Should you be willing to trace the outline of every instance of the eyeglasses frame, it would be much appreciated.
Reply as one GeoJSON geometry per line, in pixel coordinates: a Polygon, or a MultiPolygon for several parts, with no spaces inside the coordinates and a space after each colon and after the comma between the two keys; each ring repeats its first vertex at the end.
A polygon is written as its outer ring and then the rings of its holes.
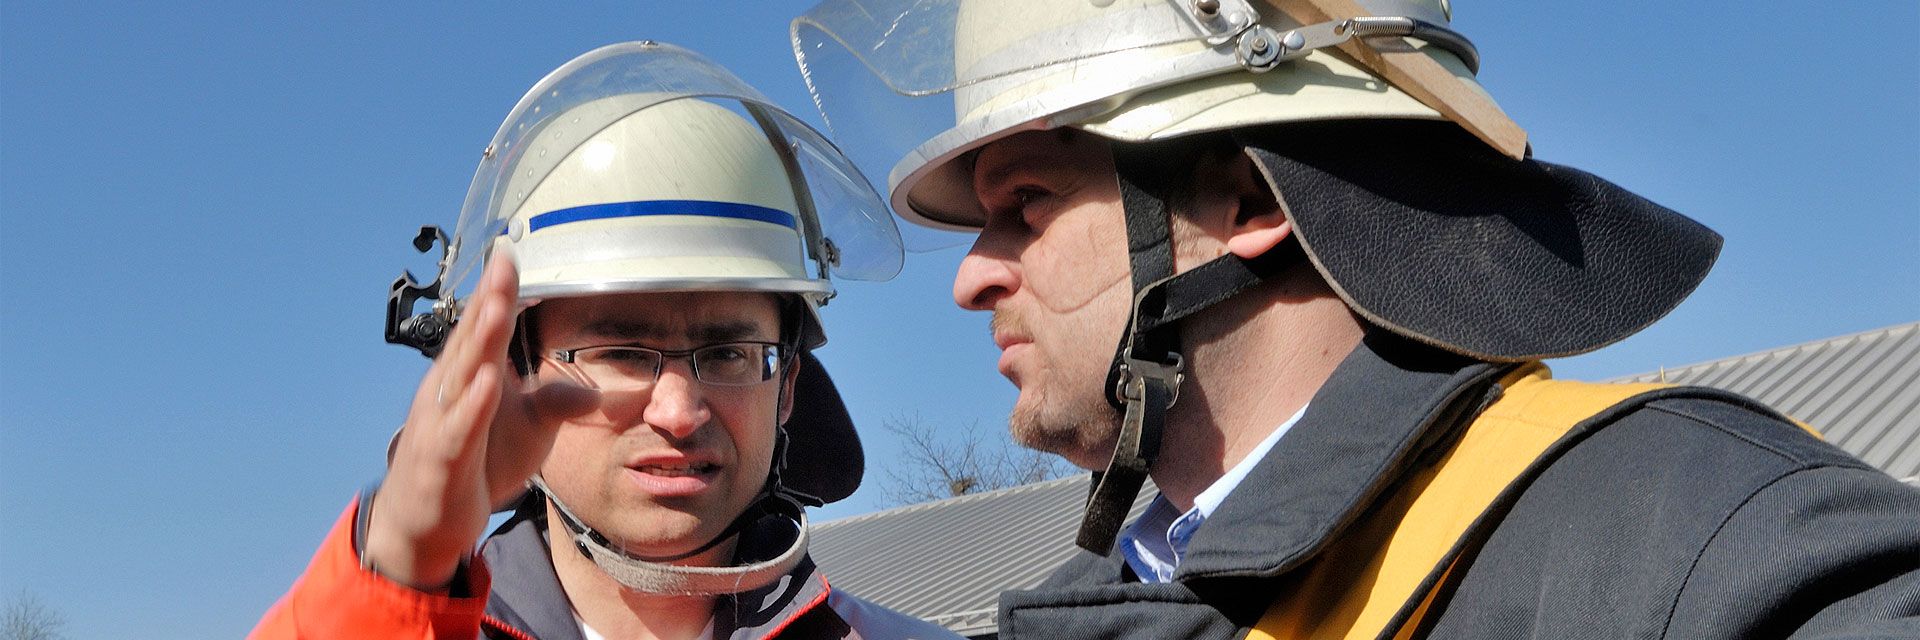
{"type": "MultiPolygon", "coordinates": [[[[706,384],[729,387],[745,387],[763,383],[776,379],[791,361],[793,353],[787,345],[770,341],[743,340],[713,343],[685,350],[668,350],[629,344],[595,345],[570,349],[558,349],[549,351],[547,355],[560,363],[573,366],[578,371],[577,355],[581,352],[608,349],[636,350],[656,354],[657,358],[651,380],[648,384],[657,383],[669,358],[687,360],[694,379],[706,384]],[[740,383],[709,381],[702,376],[695,354],[710,349],[737,345],[754,345],[772,350],[775,364],[760,380],[740,383]]],[[[593,379],[581,370],[581,375],[589,380],[593,379]]]]}

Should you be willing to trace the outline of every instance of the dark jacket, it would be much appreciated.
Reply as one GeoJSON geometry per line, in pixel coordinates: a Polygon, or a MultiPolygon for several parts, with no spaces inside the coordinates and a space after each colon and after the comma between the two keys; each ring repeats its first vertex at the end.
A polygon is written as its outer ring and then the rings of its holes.
{"type": "MultiPolygon", "coordinates": [[[[1679,389],[1641,404],[1605,411],[1554,446],[1479,524],[1461,549],[1449,587],[1441,589],[1419,627],[1429,638],[1920,638],[1920,491],[1898,482],[1753,402],[1718,392],[1679,389]]],[[[1316,594],[1291,591],[1293,580],[1412,472],[1434,463],[1492,392],[1492,382],[1511,366],[1466,360],[1376,334],[1349,356],[1312,400],[1311,408],[1197,531],[1171,584],[1141,584],[1116,551],[1105,557],[1082,552],[1037,589],[1002,595],[999,627],[1002,638],[1226,638],[1243,636],[1277,597],[1313,598],[1316,594]]]]}

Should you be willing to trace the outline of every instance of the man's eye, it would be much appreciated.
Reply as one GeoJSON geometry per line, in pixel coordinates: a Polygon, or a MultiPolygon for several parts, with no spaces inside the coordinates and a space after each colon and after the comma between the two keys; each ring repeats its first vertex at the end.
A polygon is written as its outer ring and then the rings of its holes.
{"type": "Polygon", "coordinates": [[[709,349],[702,354],[703,360],[714,362],[736,361],[748,359],[749,355],[744,347],[728,345],[709,349]]]}
{"type": "Polygon", "coordinates": [[[1045,189],[1037,187],[1020,187],[1011,192],[1009,196],[1013,211],[1018,214],[1022,223],[1031,228],[1040,228],[1046,217],[1054,208],[1055,194],[1045,189]]]}

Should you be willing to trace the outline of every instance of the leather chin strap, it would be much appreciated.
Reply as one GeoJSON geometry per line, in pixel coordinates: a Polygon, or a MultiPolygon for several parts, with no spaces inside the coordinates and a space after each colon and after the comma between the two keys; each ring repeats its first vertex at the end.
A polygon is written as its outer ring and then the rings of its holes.
{"type": "Polygon", "coordinates": [[[533,490],[543,495],[554,507],[577,549],[609,576],[627,588],[652,594],[708,596],[732,594],[764,587],[787,575],[806,557],[808,538],[807,520],[797,493],[788,491],[766,492],[722,533],[695,551],[667,558],[649,558],[632,555],[616,547],[602,534],[585,525],[553,493],[538,475],[530,481],[533,490]],[[768,515],[781,516],[795,527],[794,541],[774,558],[734,566],[716,567],[682,565],[671,563],[701,553],[732,537],[768,515]]]}
{"type": "Polygon", "coordinates": [[[1142,186],[1143,172],[1153,170],[1148,158],[1152,147],[1115,144],[1113,154],[1125,217],[1134,297],[1128,328],[1119,341],[1106,384],[1110,404],[1124,411],[1114,453],[1105,471],[1094,472],[1085,514],[1076,542],[1078,546],[1100,555],[1109,553],[1161,447],[1167,411],[1177,402],[1180,386],[1185,377],[1176,322],[1250,288],[1285,265],[1275,252],[1248,261],[1230,253],[1175,276],[1170,231],[1170,211],[1166,195],[1142,186]]]}

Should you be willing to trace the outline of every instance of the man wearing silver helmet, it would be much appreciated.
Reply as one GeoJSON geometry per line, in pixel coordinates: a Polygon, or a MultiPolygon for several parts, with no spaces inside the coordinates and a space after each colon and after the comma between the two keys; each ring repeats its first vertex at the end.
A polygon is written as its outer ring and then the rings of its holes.
{"type": "MultiPolygon", "coordinates": [[[[844,498],[858,486],[863,466],[859,442],[832,382],[809,352],[826,340],[816,310],[834,293],[829,275],[885,280],[899,269],[900,241],[876,194],[832,145],[723,69],[686,50],[649,41],[603,47],[571,61],[540,81],[511,112],[485,153],[434,283],[422,285],[403,275],[389,303],[388,338],[436,356],[390,449],[387,477],[345,512],[304,575],[253,632],[256,638],[956,638],[951,632],[833,590],[808,557],[805,508],[844,498]],[[473,555],[490,512],[513,512],[473,555]],[[438,299],[430,314],[411,315],[419,298],[438,299]]],[[[436,234],[425,229],[416,245],[427,251],[436,234]]]]}
{"type": "Polygon", "coordinates": [[[1001,597],[1001,638],[1607,638],[1920,637],[1920,495],[1758,403],[1718,391],[1657,385],[1598,385],[1552,380],[1540,359],[1593,351],[1648,326],[1688,296],[1716,258],[1721,238],[1701,225],[1592,175],[1530,158],[1525,135],[1476,83],[1477,53],[1438,0],[824,0],[792,24],[798,63],[835,139],[874,175],[886,175],[894,213],[916,225],[974,235],[953,282],[958,305],[991,313],[1000,371],[1021,390],[1009,421],[1015,438],[1096,471],[1076,556],[1039,588],[1001,597]],[[1129,526],[1127,509],[1149,475],[1160,493],[1129,526]]]}

